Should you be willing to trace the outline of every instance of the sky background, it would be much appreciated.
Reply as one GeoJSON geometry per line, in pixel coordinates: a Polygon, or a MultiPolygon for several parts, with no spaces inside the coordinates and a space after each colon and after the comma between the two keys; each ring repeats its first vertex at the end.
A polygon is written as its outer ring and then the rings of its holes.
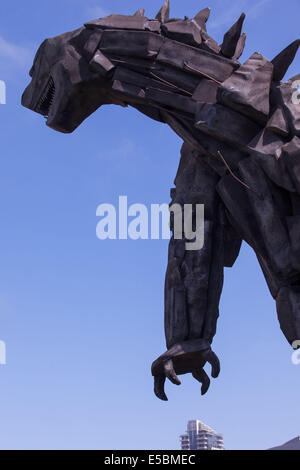
{"type": "MultiPolygon", "coordinates": [[[[127,195],[129,204],[138,202],[145,204],[169,202],[169,194],[178,166],[181,141],[168,127],[150,120],[133,109],[104,107],[92,116],[72,135],[59,134],[46,127],[41,117],[20,106],[21,93],[29,81],[28,72],[37,47],[44,39],[79,27],[86,21],[112,13],[132,14],[140,7],[146,8],[146,15],[153,18],[161,6],[163,0],[78,0],[26,1],[4,0],[0,22],[0,78],[7,82],[7,105],[0,105],[1,139],[0,182],[0,339],[7,343],[7,366],[0,366],[0,449],[179,449],[179,435],[184,432],[188,419],[200,419],[223,434],[227,449],[265,449],[282,443],[300,434],[300,366],[292,365],[290,348],[279,328],[275,307],[252,250],[244,244],[238,260],[232,269],[227,269],[214,348],[221,359],[222,369],[220,377],[212,382],[209,393],[201,398],[199,383],[184,375],[181,388],[167,384],[168,402],[161,402],[154,396],[150,369],[152,361],[165,350],[163,326],[163,287],[167,258],[168,241],[101,241],[96,238],[96,207],[102,203],[117,203],[119,195],[127,195]]],[[[208,4],[193,0],[186,2],[171,0],[171,14],[175,17],[191,16],[208,5],[212,10],[207,31],[220,42],[225,32],[244,10],[247,14],[244,29],[249,34],[242,62],[257,50],[270,59],[299,36],[299,0],[253,0],[249,1],[213,0],[208,4]]],[[[299,54],[288,73],[288,79],[299,71],[299,54]]]]}

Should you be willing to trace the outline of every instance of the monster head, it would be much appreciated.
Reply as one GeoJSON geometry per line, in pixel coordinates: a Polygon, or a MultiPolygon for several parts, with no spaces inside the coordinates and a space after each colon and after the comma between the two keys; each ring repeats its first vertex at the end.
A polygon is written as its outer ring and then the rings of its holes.
{"type": "Polygon", "coordinates": [[[22,105],[46,117],[48,126],[60,132],[68,133],[73,131],[92,113],[103,104],[112,103],[108,81],[92,71],[89,67],[89,62],[99,42],[99,35],[83,27],[79,29],[44,41],[37,51],[30,74],[32,81],[25,91],[22,98],[22,105]]]}
{"type": "MultiPolygon", "coordinates": [[[[272,81],[279,82],[293,59],[300,41],[294,43],[271,62],[256,52],[245,65],[245,71],[238,60],[244,49],[246,34],[241,34],[245,14],[241,16],[225,35],[221,46],[207,34],[206,25],[210,12],[208,8],[200,11],[193,19],[169,19],[169,0],[167,0],[153,21],[145,17],[143,8],[133,16],[113,15],[86,23],[82,28],[44,41],[37,52],[31,72],[32,81],[23,94],[22,105],[45,116],[47,125],[60,132],[73,132],[86,118],[103,104],[131,105],[152,118],[169,124],[184,140],[199,141],[199,135],[213,133],[204,127],[216,113],[230,127],[224,105],[249,117],[263,127],[269,117],[270,108],[269,95],[272,81]]],[[[250,141],[258,129],[250,124],[251,132],[244,137],[250,141]]],[[[243,119],[240,124],[245,128],[250,127],[243,119]]],[[[238,121],[237,117],[231,114],[234,123],[238,121]]]]}
{"type": "MultiPolygon", "coordinates": [[[[147,88],[180,91],[182,85],[183,96],[190,97],[200,78],[190,68],[182,62],[175,71],[172,61],[169,68],[166,59],[155,63],[165,39],[169,37],[167,47],[177,44],[176,54],[181,45],[195,52],[203,51],[203,73],[210,72],[217,79],[225,79],[237,66],[236,60],[242,51],[246,35],[240,36],[244,15],[227,35],[227,39],[221,47],[207,35],[205,24],[209,16],[209,9],[202,10],[194,19],[175,20],[169,19],[169,1],[167,0],[155,19],[150,20],[144,16],[144,10],[139,10],[134,16],[114,15],[87,23],[84,27],[44,41],[37,52],[30,74],[32,81],[23,94],[22,105],[46,117],[48,126],[60,132],[72,132],[92,113],[103,104],[139,105],[142,112],[146,111],[142,106],[147,104],[147,113],[157,118],[160,105],[157,100],[144,96],[141,83],[135,83],[134,71],[139,72],[146,78],[150,79],[147,88]],[[132,71],[132,75],[121,79],[117,72],[125,68],[132,71]],[[221,66],[216,65],[219,57],[221,66]],[[221,70],[214,72],[214,67],[221,70]],[[174,80],[169,75],[173,72],[174,80]],[[129,86],[122,87],[124,82],[129,86]]],[[[184,53],[184,49],[178,52],[180,57],[184,53]]]]}

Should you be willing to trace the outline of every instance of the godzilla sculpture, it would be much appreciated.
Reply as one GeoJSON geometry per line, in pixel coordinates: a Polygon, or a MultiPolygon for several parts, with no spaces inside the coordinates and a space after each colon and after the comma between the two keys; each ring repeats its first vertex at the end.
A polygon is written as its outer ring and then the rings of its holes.
{"type": "Polygon", "coordinates": [[[175,384],[181,384],[177,375],[191,373],[202,385],[202,394],[208,390],[210,380],[203,367],[207,362],[211,364],[213,377],[217,377],[220,369],[219,360],[211,348],[219,313],[218,306],[222,288],[224,267],[231,267],[237,258],[242,240],[246,241],[255,251],[270,291],[276,302],[280,326],[290,344],[300,339],[300,110],[297,97],[300,74],[285,83],[281,82],[297,51],[300,40],[295,41],[270,62],[257,51],[242,65],[238,60],[244,49],[246,34],[241,34],[244,18],[244,13],[225,35],[221,46],[207,34],[206,24],[211,10],[203,9],[192,19],[170,19],[167,0],[154,20],[146,19],[143,8],[131,16],[115,15],[89,22],[79,29],[44,41],[37,52],[31,72],[32,81],[23,94],[22,105],[46,117],[48,126],[60,132],[70,133],[103,104],[130,105],[151,118],[167,124],[184,140],[179,168],[175,181],[176,189],[171,190],[172,204],[205,204],[205,244],[200,251],[185,251],[185,240],[171,239],[165,286],[165,327],[167,351],[154,362],[152,367],[156,395],[163,400],[167,400],[164,390],[166,376],[175,384]]]}

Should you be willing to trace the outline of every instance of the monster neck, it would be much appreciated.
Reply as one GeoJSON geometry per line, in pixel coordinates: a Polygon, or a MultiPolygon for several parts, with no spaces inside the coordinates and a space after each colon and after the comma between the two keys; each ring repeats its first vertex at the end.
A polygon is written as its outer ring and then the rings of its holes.
{"type": "Polygon", "coordinates": [[[101,34],[98,49],[89,63],[93,71],[110,80],[114,102],[118,104],[129,105],[134,107],[151,118],[168,124],[177,134],[201,153],[207,152],[200,144],[199,133],[194,127],[197,102],[215,103],[217,90],[223,80],[229,77],[239,66],[238,62],[183,44],[171,41],[155,33],[135,31],[103,30],[101,34]]]}
{"type": "MultiPolygon", "coordinates": [[[[230,59],[219,54],[174,41],[149,31],[97,30],[100,37],[97,50],[90,62],[92,69],[110,81],[114,100],[119,104],[130,105],[153,119],[166,123],[201,155],[212,157],[213,165],[221,175],[246,155],[253,153],[260,154],[260,139],[274,110],[280,106],[280,100],[270,94],[270,90],[281,84],[272,80],[281,76],[277,72],[277,62],[282,62],[282,58],[273,64],[260,54],[254,53],[243,66],[234,59],[230,59]],[[245,81],[245,75],[250,78],[245,81]]],[[[285,143],[281,138],[277,138],[279,150],[285,143]]]]}

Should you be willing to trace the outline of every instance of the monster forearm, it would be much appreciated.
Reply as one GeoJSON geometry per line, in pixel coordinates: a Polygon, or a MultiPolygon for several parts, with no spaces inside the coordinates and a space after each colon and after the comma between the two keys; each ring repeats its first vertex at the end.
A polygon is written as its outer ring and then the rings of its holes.
{"type": "Polygon", "coordinates": [[[192,339],[206,339],[210,344],[215,333],[218,314],[218,307],[223,281],[223,252],[224,248],[222,226],[212,221],[205,221],[205,240],[204,247],[197,251],[184,251],[185,240],[171,240],[169,251],[169,261],[166,278],[165,289],[165,329],[167,348],[171,347],[176,343],[192,339]]]}
{"type": "Polygon", "coordinates": [[[177,240],[172,237],[169,248],[169,254],[165,285],[165,329],[167,348],[171,347],[175,344],[183,341],[195,339],[203,339],[211,343],[216,330],[216,324],[219,313],[218,308],[223,282],[223,266],[232,265],[237,255],[240,243],[234,243],[234,235],[230,241],[231,251],[237,251],[228,256],[228,250],[226,244],[226,218],[215,189],[218,178],[210,169],[198,154],[185,144],[182,150],[181,161],[175,182],[177,188],[172,190],[172,205],[179,204],[182,208],[186,204],[204,204],[205,217],[204,230],[204,245],[201,250],[189,251],[185,249],[186,239],[177,240]]]}

